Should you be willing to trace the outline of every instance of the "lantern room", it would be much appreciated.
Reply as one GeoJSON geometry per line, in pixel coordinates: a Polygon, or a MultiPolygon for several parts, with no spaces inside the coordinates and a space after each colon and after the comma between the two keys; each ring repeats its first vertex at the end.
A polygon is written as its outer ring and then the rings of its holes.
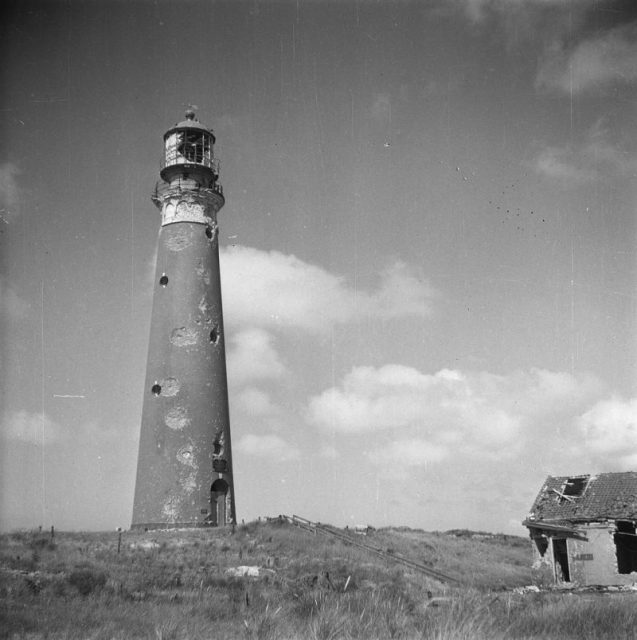
{"type": "Polygon", "coordinates": [[[164,154],[160,173],[163,180],[169,183],[176,179],[191,178],[204,187],[212,187],[218,178],[218,163],[214,156],[214,149],[215,137],[212,131],[198,121],[193,110],[189,108],[185,113],[185,120],[177,124],[164,134],[164,154]]]}

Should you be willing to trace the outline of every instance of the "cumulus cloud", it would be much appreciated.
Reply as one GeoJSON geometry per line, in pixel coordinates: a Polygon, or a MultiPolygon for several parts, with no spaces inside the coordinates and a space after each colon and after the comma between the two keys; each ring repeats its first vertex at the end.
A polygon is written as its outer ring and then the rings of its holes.
{"type": "Polygon", "coordinates": [[[533,23],[538,18],[538,14],[549,11],[553,14],[568,11],[571,16],[571,24],[578,14],[593,6],[596,0],[578,0],[577,5],[570,0],[441,0],[437,8],[455,9],[459,7],[470,21],[476,24],[483,23],[488,17],[495,17],[504,21],[511,30],[518,29],[526,23],[533,23]]]}
{"type": "Polygon", "coordinates": [[[603,470],[637,470],[637,398],[626,400],[616,396],[600,401],[578,418],[577,423],[586,451],[598,461],[603,470]]]}
{"type": "Polygon", "coordinates": [[[20,190],[17,183],[17,177],[20,173],[18,167],[13,163],[7,162],[0,165],[0,206],[2,217],[7,221],[12,216],[16,214],[20,199],[20,190]]]}
{"type": "Polygon", "coordinates": [[[509,45],[539,47],[540,62],[536,78],[536,87],[545,89],[574,94],[606,87],[611,84],[636,82],[637,76],[637,14],[635,7],[619,0],[607,0],[602,3],[597,0],[441,0],[436,4],[442,12],[461,9],[473,25],[481,26],[496,24],[504,29],[509,45]]]}
{"type": "Polygon", "coordinates": [[[394,440],[386,446],[378,447],[373,449],[367,453],[367,457],[375,464],[381,466],[385,464],[393,466],[398,463],[403,466],[411,467],[416,466],[425,466],[429,463],[434,463],[439,462],[447,456],[448,452],[446,448],[424,439],[414,438],[404,439],[394,440]]]}
{"type": "Polygon", "coordinates": [[[236,404],[243,412],[251,416],[258,417],[271,416],[277,413],[278,409],[273,403],[269,394],[259,389],[253,387],[249,387],[242,390],[237,396],[236,404]]]}
{"type": "Polygon", "coordinates": [[[391,318],[409,315],[425,316],[430,313],[435,292],[428,282],[402,262],[396,262],[381,272],[379,286],[376,291],[368,292],[348,286],[343,277],[331,273],[318,266],[307,263],[292,255],[286,255],[276,251],[267,252],[248,247],[234,246],[223,250],[221,255],[225,313],[229,323],[240,326],[271,328],[297,328],[312,332],[327,332],[336,323],[352,321],[359,313],[368,317],[391,318]]]}
{"type": "Polygon", "coordinates": [[[286,372],[286,368],[274,346],[274,337],[268,332],[259,328],[249,328],[236,332],[230,339],[230,348],[227,359],[228,373],[231,383],[238,385],[255,380],[274,379],[281,378],[286,372]]]}
{"type": "Polygon", "coordinates": [[[484,372],[463,372],[445,369],[433,374],[423,373],[413,368],[400,365],[388,365],[381,367],[356,367],[345,376],[340,386],[328,389],[310,400],[308,408],[308,421],[320,429],[347,434],[388,433],[393,443],[370,453],[373,460],[401,455],[409,449],[409,443],[414,445],[410,464],[439,461],[458,450],[470,454],[496,452],[502,456],[511,455],[520,450],[527,435],[533,430],[534,437],[539,437],[541,430],[555,429],[555,421],[564,420],[565,415],[576,415],[583,403],[598,396],[601,386],[595,377],[538,369],[501,375],[484,372]]]}
{"type": "Polygon", "coordinates": [[[584,167],[578,152],[569,147],[559,147],[549,146],[542,150],[537,156],[534,161],[534,168],[540,174],[562,182],[578,184],[586,182],[597,177],[597,173],[591,169],[584,167]]]}
{"type": "Polygon", "coordinates": [[[233,446],[235,450],[245,455],[262,458],[269,458],[275,461],[293,460],[300,458],[300,451],[295,447],[291,445],[278,435],[270,434],[266,435],[246,434],[233,446]]]}
{"type": "Polygon", "coordinates": [[[582,141],[561,147],[549,146],[540,151],[533,162],[534,169],[540,174],[567,184],[577,185],[596,179],[623,176],[633,176],[637,170],[637,157],[633,154],[622,148],[621,143],[612,140],[610,127],[606,125],[605,118],[600,118],[586,133],[582,141]]]}
{"type": "Polygon", "coordinates": [[[19,319],[25,317],[29,304],[21,298],[10,285],[9,285],[0,277],[0,314],[12,319],[19,319]]]}
{"type": "Polygon", "coordinates": [[[338,459],[341,456],[337,448],[331,445],[323,445],[319,451],[319,456],[323,458],[334,460],[338,459]]]}
{"type": "Polygon", "coordinates": [[[42,413],[31,413],[24,410],[18,411],[9,411],[4,414],[2,422],[2,435],[6,440],[39,445],[49,445],[64,440],[67,436],[65,430],[48,416],[42,413]]]}
{"type": "Polygon", "coordinates": [[[371,108],[371,114],[374,120],[384,123],[388,122],[391,117],[391,96],[387,93],[378,93],[374,98],[371,108]]]}
{"type": "Polygon", "coordinates": [[[612,83],[634,83],[637,79],[637,21],[614,28],[583,40],[571,48],[562,42],[556,42],[545,54],[536,80],[537,86],[569,93],[577,93],[602,88],[612,83]]]}

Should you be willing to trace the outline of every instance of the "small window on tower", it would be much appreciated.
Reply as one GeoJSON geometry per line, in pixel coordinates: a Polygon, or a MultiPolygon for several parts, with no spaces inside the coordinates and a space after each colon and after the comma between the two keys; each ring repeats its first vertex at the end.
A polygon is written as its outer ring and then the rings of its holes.
{"type": "Polygon", "coordinates": [[[210,334],[210,342],[216,345],[219,342],[220,334],[218,327],[215,326],[211,331],[210,334]]]}
{"type": "Polygon", "coordinates": [[[162,287],[166,287],[169,281],[168,277],[164,274],[160,277],[159,282],[159,283],[162,287]]]}
{"type": "Polygon", "coordinates": [[[151,392],[152,392],[154,396],[158,396],[161,394],[162,386],[157,383],[155,383],[151,388],[151,392]]]}

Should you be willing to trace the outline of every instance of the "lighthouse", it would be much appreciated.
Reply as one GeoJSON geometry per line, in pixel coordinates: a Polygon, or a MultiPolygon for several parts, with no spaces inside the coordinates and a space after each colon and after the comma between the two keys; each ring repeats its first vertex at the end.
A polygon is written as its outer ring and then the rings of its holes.
{"type": "Polygon", "coordinates": [[[165,132],[159,182],[152,197],[161,214],[144,394],[132,525],[132,529],[220,526],[236,523],[220,274],[217,215],[225,201],[219,180],[219,164],[214,155],[215,134],[197,119],[193,110],[188,108],[184,119],[165,132]]]}

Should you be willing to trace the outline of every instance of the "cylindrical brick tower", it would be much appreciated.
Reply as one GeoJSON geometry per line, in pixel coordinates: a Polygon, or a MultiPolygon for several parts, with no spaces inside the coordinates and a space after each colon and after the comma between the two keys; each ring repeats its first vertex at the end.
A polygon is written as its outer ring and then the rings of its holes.
{"type": "Polygon", "coordinates": [[[214,526],[236,523],[219,262],[217,214],[225,202],[219,180],[219,163],[214,157],[215,134],[197,120],[193,111],[188,109],[183,120],[164,134],[164,154],[159,182],[152,199],[161,212],[155,281],[132,525],[133,529],[214,526]]]}

